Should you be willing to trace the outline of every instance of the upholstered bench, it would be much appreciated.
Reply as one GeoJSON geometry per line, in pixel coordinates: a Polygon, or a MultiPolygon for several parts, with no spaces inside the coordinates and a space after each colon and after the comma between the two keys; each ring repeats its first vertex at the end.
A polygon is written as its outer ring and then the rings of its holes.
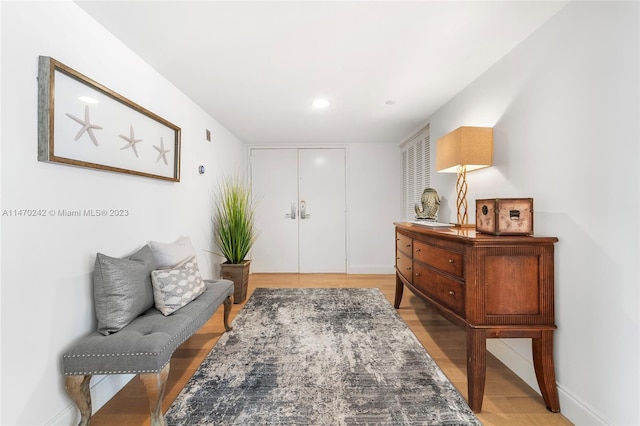
{"type": "Polygon", "coordinates": [[[161,409],[171,357],[176,348],[197,331],[213,315],[220,305],[224,304],[224,326],[226,331],[230,330],[229,317],[234,289],[232,282],[227,280],[200,280],[193,255],[174,266],[166,267],[175,260],[192,251],[189,240],[187,250],[168,254],[158,242],[153,251],[147,245],[128,258],[120,259],[98,254],[94,274],[94,302],[98,319],[98,330],[74,343],[62,357],[66,390],[80,411],[81,416],[80,425],[88,425],[92,414],[90,390],[90,380],[93,375],[128,374],[138,374],[146,389],[149,400],[152,425],[165,425],[161,409]]]}

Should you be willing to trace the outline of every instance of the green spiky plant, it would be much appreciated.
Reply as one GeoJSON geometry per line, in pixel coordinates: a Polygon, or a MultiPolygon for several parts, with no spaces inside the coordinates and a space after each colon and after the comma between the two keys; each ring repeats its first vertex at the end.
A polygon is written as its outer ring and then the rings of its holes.
{"type": "Polygon", "coordinates": [[[239,264],[244,261],[256,239],[255,220],[255,209],[252,203],[251,191],[249,186],[237,176],[224,177],[219,187],[219,192],[215,213],[215,241],[222,254],[230,264],[239,264]]]}

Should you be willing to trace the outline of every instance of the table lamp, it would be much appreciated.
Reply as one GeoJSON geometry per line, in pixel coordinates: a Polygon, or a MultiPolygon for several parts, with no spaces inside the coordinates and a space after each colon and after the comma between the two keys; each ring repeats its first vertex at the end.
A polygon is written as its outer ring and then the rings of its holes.
{"type": "Polygon", "coordinates": [[[457,173],[456,189],[457,193],[457,221],[456,226],[463,227],[474,227],[468,223],[468,207],[466,197],[467,191],[466,172],[488,167],[492,164],[493,146],[493,128],[483,127],[474,127],[462,126],[439,139],[436,146],[436,172],[442,172],[457,173]]]}

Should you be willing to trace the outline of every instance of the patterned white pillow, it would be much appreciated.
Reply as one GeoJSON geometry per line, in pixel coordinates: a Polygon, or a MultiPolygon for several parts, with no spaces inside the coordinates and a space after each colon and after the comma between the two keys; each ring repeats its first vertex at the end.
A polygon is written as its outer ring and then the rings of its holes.
{"type": "Polygon", "coordinates": [[[205,284],[201,277],[195,257],[190,257],[172,268],[152,271],[151,276],[154,296],[155,306],[162,314],[166,316],[185,306],[204,292],[205,288],[205,284]]]}

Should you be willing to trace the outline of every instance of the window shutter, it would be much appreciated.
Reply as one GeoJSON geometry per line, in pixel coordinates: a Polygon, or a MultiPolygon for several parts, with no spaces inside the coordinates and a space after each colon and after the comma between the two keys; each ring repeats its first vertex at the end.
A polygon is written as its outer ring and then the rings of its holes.
{"type": "Polygon", "coordinates": [[[423,191],[430,186],[430,166],[431,162],[430,129],[428,125],[401,145],[402,153],[402,174],[403,212],[406,216],[405,219],[413,219],[415,216],[414,204],[419,202],[423,191]]]}

